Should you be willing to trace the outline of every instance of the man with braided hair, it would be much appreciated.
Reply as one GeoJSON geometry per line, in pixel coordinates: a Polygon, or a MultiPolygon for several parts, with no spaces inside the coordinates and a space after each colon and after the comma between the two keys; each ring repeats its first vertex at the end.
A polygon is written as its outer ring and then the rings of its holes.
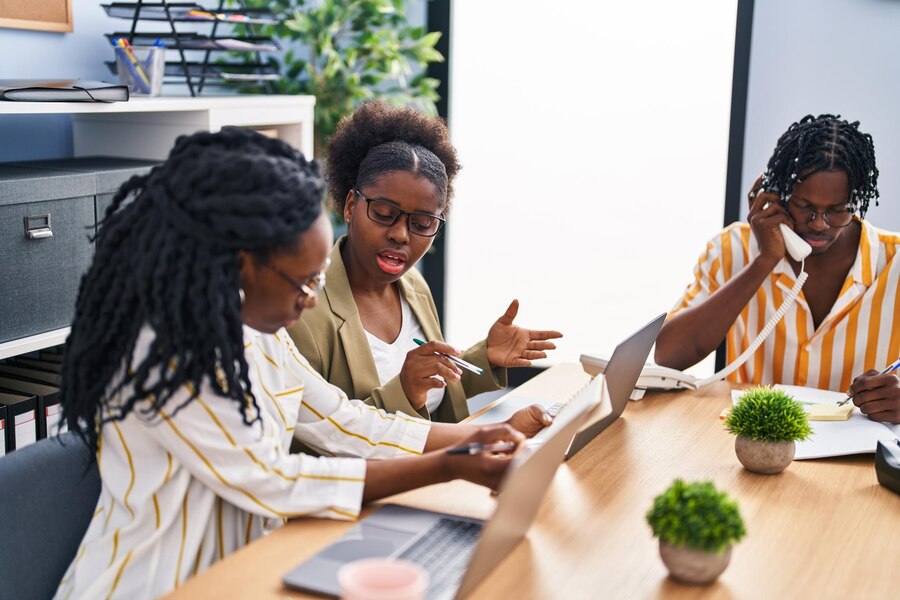
{"type": "Polygon", "coordinates": [[[514,325],[519,303],[514,299],[502,316],[493,323],[484,339],[462,352],[444,342],[435,305],[429,287],[414,265],[425,255],[447,217],[453,193],[453,181],[460,167],[444,121],[410,108],[393,107],[381,102],[368,102],[342,121],[328,143],[327,158],[329,193],[335,214],[347,223],[348,233],[334,245],[324,300],[315,310],[307,311],[289,331],[301,352],[329,382],[379,408],[444,422],[457,422],[468,416],[467,397],[506,386],[506,367],[527,366],[556,347],[550,340],[562,336],[556,331],[532,330],[514,325]],[[482,370],[483,374],[461,369],[444,355],[457,355],[482,370]],[[416,340],[431,340],[417,348],[416,340]]]}
{"type": "Polygon", "coordinates": [[[859,124],[826,114],[802,118],[781,135],[766,169],[749,192],[749,223],[734,223],[709,242],[695,269],[695,278],[663,327],[657,342],[655,358],[659,364],[683,370],[705,357],[725,339],[729,364],[749,346],[797,280],[801,265],[787,254],[779,225],[784,223],[810,244],[813,253],[804,261],[809,277],[800,295],[761,347],[729,379],[735,382],[761,384],[783,383],[845,391],[870,419],[900,424],[900,379],[893,373],[881,375],[877,372],[900,356],[900,329],[893,322],[900,308],[900,259],[894,259],[900,246],[900,235],[877,228],[864,218],[872,200],[878,203],[877,170],[872,136],[859,131],[859,124]]]}
{"type": "MultiPolygon", "coordinates": [[[[284,329],[317,301],[332,241],[331,225],[321,209],[323,185],[315,166],[286,144],[242,129],[180,137],[166,162],[145,176],[130,179],[115,197],[99,230],[93,264],[82,281],[61,375],[65,420],[93,450],[101,477],[101,491],[93,519],[56,595],[63,598],[155,598],[166,594],[202,569],[294,516],[354,519],[364,502],[455,477],[495,487],[512,458],[510,454],[449,455],[438,449],[468,441],[521,441],[524,435],[506,424],[488,428],[440,424],[384,412],[348,397],[322,379],[299,354],[284,329]],[[289,453],[292,436],[324,457],[289,453]]],[[[510,420],[530,435],[543,427],[543,411],[531,406],[510,420]]]]}

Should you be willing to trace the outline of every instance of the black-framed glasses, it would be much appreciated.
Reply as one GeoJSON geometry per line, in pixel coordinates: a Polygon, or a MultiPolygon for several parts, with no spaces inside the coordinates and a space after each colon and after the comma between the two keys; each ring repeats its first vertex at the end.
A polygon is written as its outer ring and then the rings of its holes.
{"type": "Polygon", "coordinates": [[[828,209],[820,211],[811,205],[799,206],[795,203],[789,200],[787,203],[787,209],[790,215],[795,222],[801,224],[805,224],[813,222],[820,213],[825,223],[830,227],[841,228],[850,225],[855,210],[852,205],[848,205],[840,209],[828,209]]]}
{"type": "Polygon", "coordinates": [[[297,290],[300,296],[304,296],[310,299],[315,298],[325,285],[326,281],[326,276],[325,272],[330,265],[330,259],[328,259],[323,270],[310,276],[305,282],[299,283],[291,277],[279,269],[267,263],[263,263],[265,267],[270,269],[297,290]]]}
{"type": "Polygon", "coordinates": [[[367,215],[370,220],[380,225],[387,227],[393,226],[403,215],[407,215],[407,228],[410,233],[423,237],[433,237],[438,233],[445,221],[444,217],[424,212],[408,212],[385,200],[367,197],[360,190],[354,189],[355,194],[367,203],[367,215]]]}

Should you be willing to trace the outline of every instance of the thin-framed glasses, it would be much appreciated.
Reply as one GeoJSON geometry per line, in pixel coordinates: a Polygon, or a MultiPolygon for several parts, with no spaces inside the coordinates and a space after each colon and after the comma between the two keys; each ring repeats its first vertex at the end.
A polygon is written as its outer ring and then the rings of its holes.
{"type": "Polygon", "coordinates": [[[393,226],[403,215],[407,215],[407,228],[410,233],[423,237],[433,237],[438,233],[445,221],[444,217],[424,212],[405,212],[395,205],[382,199],[370,198],[357,189],[354,189],[355,194],[367,203],[367,215],[370,220],[380,225],[387,227],[393,226]]]}
{"type": "Polygon", "coordinates": [[[284,272],[268,263],[263,264],[275,273],[297,290],[300,296],[305,296],[310,299],[315,298],[325,285],[326,281],[326,276],[325,272],[330,265],[330,259],[328,259],[323,270],[310,276],[305,282],[299,283],[284,272]]]}
{"type": "Polygon", "coordinates": [[[801,224],[805,224],[813,222],[820,213],[825,223],[830,227],[839,228],[846,227],[852,222],[852,218],[855,211],[851,204],[839,209],[828,209],[820,211],[810,205],[800,206],[789,200],[787,204],[787,209],[790,215],[795,222],[801,224]]]}

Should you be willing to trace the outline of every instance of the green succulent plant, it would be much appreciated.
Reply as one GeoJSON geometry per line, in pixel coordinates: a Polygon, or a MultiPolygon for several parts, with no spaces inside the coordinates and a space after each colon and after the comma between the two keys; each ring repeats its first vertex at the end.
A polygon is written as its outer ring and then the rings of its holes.
{"type": "Polygon", "coordinates": [[[754,388],[745,392],[733,407],[723,425],[733,434],[753,440],[767,442],[788,442],[805,440],[812,432],[807,415],[802,405],[786,392],[765,386],[754,388]]]}
{"type": "Polygon", "coordinates": [[[733,543],[743,538],[746,532],[743,520],[739,513],[737,503],[724,492],[717,490],[712,482],[686,482],[677,478],[668,489],[654,499],[653,505],[646,515],[646,519],[652,530],[654,536],[673,545],[720,554],[733,543]]]}

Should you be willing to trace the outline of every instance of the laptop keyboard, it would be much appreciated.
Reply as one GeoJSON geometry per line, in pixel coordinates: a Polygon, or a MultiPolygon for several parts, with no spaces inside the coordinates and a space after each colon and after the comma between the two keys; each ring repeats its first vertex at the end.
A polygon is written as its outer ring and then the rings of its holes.
{"type": "Polygon", "coordinates": [[[442,518],[397,557],[417,563],[429,573],[430,581],[428,592],[428,599],[450,597],[455,593],[475,546],[475,543],[482,528],[482,524],[452,519],[442,518]]]}

